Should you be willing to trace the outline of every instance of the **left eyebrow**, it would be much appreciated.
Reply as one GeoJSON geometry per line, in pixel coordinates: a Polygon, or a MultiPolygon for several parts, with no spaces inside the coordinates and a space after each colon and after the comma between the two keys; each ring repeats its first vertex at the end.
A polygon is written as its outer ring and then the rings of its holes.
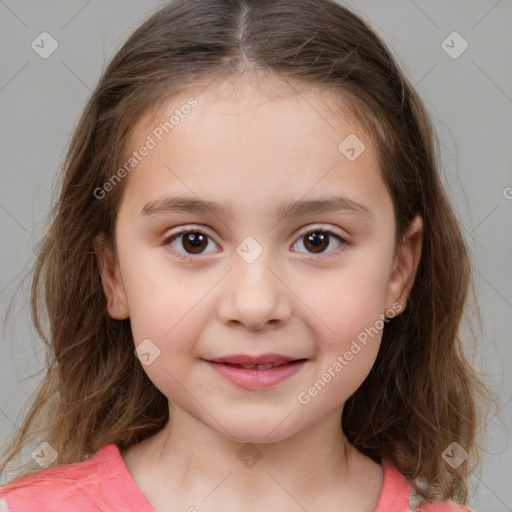
{"type": "Polygon", "coordinates": [[[337,196],[322,199],[302,200],[294,202],[285,203],[278,209],[278,219],[280,220],[286,217],[299,216],[309,214],[336,212],[344,212],[353,215],[357,217],[375,219],[375,214],[366,206],[356,201],[346,197],[337,196]]]}
{"type": "MultiPolygon", "coordinates": [[[[283,203],[277,211],[279,221],[287,217],[294,217],[312,214],[335,212],[344,212],[353,216],[375,220],[375,214],[365,205],[346,197],[334,197],[306,200],[283,203]]],[[[217,216],[230,219],[234,219],[234,212],[227,202],[220,203],[183,196],[174,196],[147,203],[138,214],[147,217],[181,212],[194,213],[212,213],[217,216]]]]}

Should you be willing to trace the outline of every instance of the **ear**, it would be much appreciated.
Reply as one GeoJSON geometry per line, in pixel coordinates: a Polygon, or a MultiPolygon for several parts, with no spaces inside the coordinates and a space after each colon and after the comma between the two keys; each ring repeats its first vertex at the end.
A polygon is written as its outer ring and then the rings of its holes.
{"type": "Polygon", "coordinates": [[[387,301],[386,307],[389,309],[397,310],[397,314],[404,311],[407,305],[407,300],[410,292],[413,286],[417,270],[421,256],[423,237],[423,220],[419,214],[412,221],[402,243],[394,260],[392,271],[389,278],[387,301]],[[397,302],[401,307],[400,309],[396,306],[397,302]]]}
{"type": "Polygon", "coordinates": [[[119,320],[129,318],[129,310],[124,287],[119,269],[111,242],[107,238],[103,233],[101,233],[93,239],[93,247],[96,255],[99,271],[101,275],[102,285],[107,301],[107,311],[112,318],[119,320]]]}

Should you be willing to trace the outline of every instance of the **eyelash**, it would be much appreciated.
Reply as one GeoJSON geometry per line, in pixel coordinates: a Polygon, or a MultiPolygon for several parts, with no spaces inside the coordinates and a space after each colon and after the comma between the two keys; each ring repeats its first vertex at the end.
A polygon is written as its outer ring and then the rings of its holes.
{"type": "MultiPolygon", "coordinates": [[[[340,236],[336,234],[330,229],[321,227],[311,228],[300,233],[294,245],[308,234],[317,233],[321,233],[325,234],[329,237],[337,238],[341,243],[339,247],[327,253],[322,253],[316,254],[310,253],[310,259],[315,260],[326,259],[335,256],[347,248],[345,247],[352,245],[340,236]]],[[[196,228],[185,228],[164,239],[161,244],[162,246],[166,246],[172,254],[187,261],[190,261],[194,259],[193,255],[185,254],[170,247],[170,243],[182,236],[191,233],[198,233],[212,240],[214,239],[200,229],[196,228]]]]}

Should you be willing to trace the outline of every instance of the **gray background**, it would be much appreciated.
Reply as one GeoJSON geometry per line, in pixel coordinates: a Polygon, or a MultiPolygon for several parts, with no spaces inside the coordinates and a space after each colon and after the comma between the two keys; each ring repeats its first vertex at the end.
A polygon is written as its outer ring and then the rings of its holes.
{"type": "MultiPolygon", "coordinates": [[[[444,164],[443,176],[462,224],[473,256],[478,296],[481,303],[484,323],[476,355],[477,367],[488,374],[488,379],[501,396],[499,414],[491,420],[482,473],[473,478],[470,505],[476,511],[512,511],[512,449],[509,445],[512,414],[512,346],[510,334],[512,330],[512,106],[512,0],[461,0],[421,2],[417,0],[356,1],[343,3],[365,18],[388,43],[430,111],[441,139],[444,164]],[[468,49],[456,59],[447,54],[441,44],[455,30],[469,43],[468,49]]],[[[4,443],[21,419],[20,412],[43,375],[44,351],[30,324],[27,302],[29,297],[28,281],[21,283],[21,277],[34,256],[34,250],[44,231],[56,181],[56,171],[62,162],[73,127],[103,68],[123,41],[146,16],[163,4],[159,1],[83,0],[66,1],[0,0],[1,59],[0,102],[2,184],[0,196],[1,247],[0,304],[2,319],[10,304],[11,309],[0,340],[0,443],[4,443]],[[58,49],[47,59],[41,58],[31,47],[31,43],[45,30],[58,42],[58,49]]],[[[460,41],[454,41],[454,50],[461,48],[460,41]]]]}

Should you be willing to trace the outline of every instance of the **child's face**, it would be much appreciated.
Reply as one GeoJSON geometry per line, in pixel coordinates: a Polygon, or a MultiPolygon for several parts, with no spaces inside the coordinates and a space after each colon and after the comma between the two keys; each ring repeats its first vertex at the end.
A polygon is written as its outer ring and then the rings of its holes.
{"type": "MultiPolygon", "coordinates": [[[[330,417],[338,423],[343,403],[362,383],[375,361],[382,335],[383,315],[394,316],[404,309],[421,251],[421,221],[418,217],[408,239],[394,259],[395,226],[392,201],[379,172],[373,145],[348,117],[330,118],[323,107],[326,96],[312,92],[297,94],[290,87],[276,84],[273,91],[288,93],[269,96],[247,83],[245,89],[216,83],[169,103],[160,118],[136,127],[131,147],[141,158],[127,179],[116,223],[119,275],[110,267],[102,276],[112,318],[130,318],[135,345],[144,344],[143,368],[156,386],[169,398],[171,407],[237,441],[271,442],[284,439],[330,417]],[[205,361],[236,354],[261,355],[270,353],[283,355],[293,360],[306,359],[291,376],[274,384],[246,386],[234,383],[216,370],[220,366],[205,361]],[[280,206],[292,202],[336,198],[342,197],[365,206],[371,213],[349,210],[305,212],[279,219],[280,206]],[[141,213],[175,195],[227,205],[234,216],[222,216],[207,208],[202,212],[160,210],[152,214],[141,213]],[[173,130],[156,137],[154,130],[192,96],[199,102],[192,108],[183,109],[173,130]],[[352,133],[367,146],[352,162],[337,148],[352,133]],[[165,240],[183,228],[192,228],[201,232],[189,240],[185,234],[165,244],[165,240]],[[149,135],[156,145],[142,157],[139,148],[149,142],[149,135]],[[305,236],[316,229],[316,239],[305,236]]],[[[276,370],[244,370],[264,373],[276,370]]]]}

